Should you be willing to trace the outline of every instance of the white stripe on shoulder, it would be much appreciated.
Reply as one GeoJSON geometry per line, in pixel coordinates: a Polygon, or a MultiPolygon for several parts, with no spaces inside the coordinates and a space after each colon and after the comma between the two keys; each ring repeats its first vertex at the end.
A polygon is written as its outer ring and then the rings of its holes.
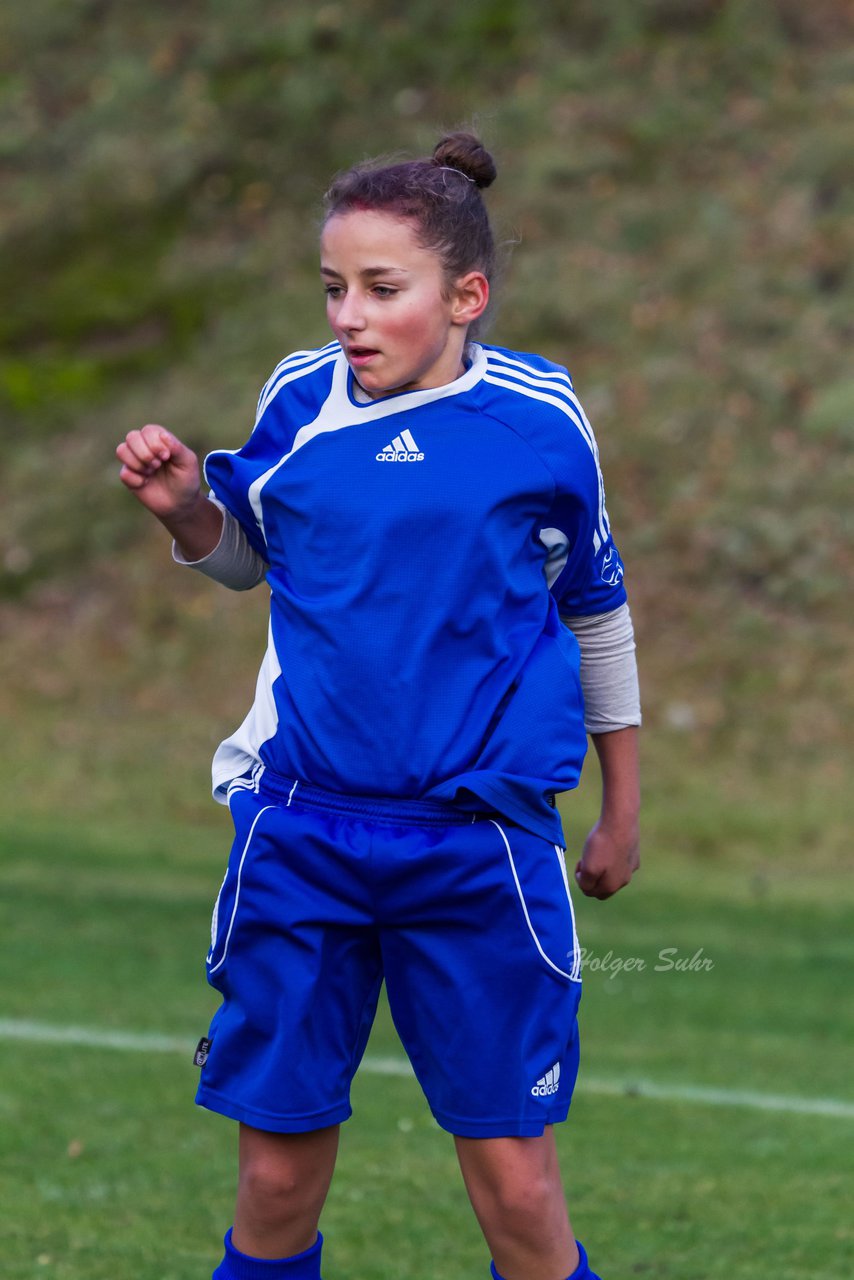
{"type": "Polygon", "coordinates": [[[563,412],[573,423],[586,442],[598,465],[598,452],[593,441],[580,416],[564,397],[550,390],[528,387],[504,377],[487,372],[484,380],[499,387],[514,391],[525,397],[549,404],[563,412]]]}
{"type": "Polygon", "coordinates": [[[502,388],[514,391],[525,397],[549,404],[563,412],[572,422],[585,441],[593,457],[596,470],[598,494],[598,536],[601,540],[600,544],[607,540],[609,532],[609,523],[605,506],[604,485],[595,438],[580,408],[569,404],[566,398],[550,390],[541,390],[487,372],[484,381],[502,388]]]}
{"type": "MultiPolygon", "coordinates": [[[[269,405],[281,389],[288,383],[312,373],[328,364],[333,363],[341,353],[340,345],[335,341],[316,351],[298,352],[286,358],[279,365],[263,388],[259,400],[253,430],[257,428],[262,417],[269,405]]],[[[233,449],[213,449],[208,456],[223,455],[234,456],[241,452],[241,447],[233,449]]],[[[258,524],[266,543],[266,533],[262,522],[259,518],[258,524]]],[[[207,474],[205,465],[205,480],[207,474]]]]}
{"type": "Polygon", "coordinates": [[[596,454],[597,450],[594,434],[575,392],[569,375],[559,370],[549,371],[541,371],[521,362],[504,359],[493,360],[494,353],[490,353],[489,364],[495,364],[495,369],[487,368],[487,378],[492,374],[513,380],[513,386],[523,393],[526,386],[554,395],[563,400],[568,407],[579,429],[585,437],[591,450],[596,454]]]}
{"type": "Polygon", "coordinates": [[[506,366],[544,379],[559,381],[572,388],[572,380],[567,370],[557,367],[547,370],[541,369],[529,362],[494,349],[489,349],[487,353],[489,362],[506,366]]]}
{"type": "Polygon", "coordinates": [[[282,387],[290,382],[314,372],[337,358],[342,350],[336,341],[316,351],[295,353],[284,360],[278,365],[264,387],[259,398],[256,416],[256,425],[282,387]]]}
{"type": "Polygon", "coordinates": [[[268,378],[265,386],[271,385],[281,371],[287,367],[311,362],[320,356],[339,348],[338,340],[332,340],[321,347],[296,351],[290,353],[279,361],[268,378]]]}
{"type": "Polygon", "coordinates": [[[263,386],[258,399],[259,406],[264,398],[268,388],[272,386],[281,372],[290,367],[312,362],[338,346],[337,341],[333,341],[320,348],[303,350],[290,353],[277,364],[263,386]]]}

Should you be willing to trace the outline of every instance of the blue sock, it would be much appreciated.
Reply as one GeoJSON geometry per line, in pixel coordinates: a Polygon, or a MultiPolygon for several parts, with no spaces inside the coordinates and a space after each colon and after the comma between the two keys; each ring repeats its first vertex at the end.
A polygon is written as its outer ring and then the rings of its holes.
{"type": "Polygon", "coordinates": [[[290,1257],[273,1260],[257,1259],[241,1253],[232,1243],[232,1232],[230,1228],[225,1237],[225,1257],[213,1274],[212,1280],[320,1280],[320,1262],[323,1239],[319,1232],[316,1243],[305,1251],[290,1257]]]}
{"type": "MultiPolygon", "coordinates": [[[[579,1252],[579,1264],[566,1280],[601,1280],[589,1268],[586,1252],[580,1242],[576,1240],[576,1244],[579,1252]]],[[[491,1273],[493,1280],[503,1280],[492,1261],[491,1266],[491,1273]]]]}

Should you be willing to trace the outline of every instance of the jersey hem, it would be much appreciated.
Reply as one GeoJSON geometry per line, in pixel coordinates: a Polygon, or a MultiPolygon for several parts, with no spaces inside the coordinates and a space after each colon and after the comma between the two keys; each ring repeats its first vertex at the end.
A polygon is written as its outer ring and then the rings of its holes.
{"type": "MultiPolygon", "coordinates": [[[[559,843],[563,845],[564,835],[561,817],[557,809],[548,808],[546,815],[533,812],[525,806],[514,802],[500,787],[490,786],[488,782],[479,780],[476,775],[467,774],[462,785],[478,799],[482,801],[499,816],[503,816],[524,829],[552,843],[559,843]]],[[[447,784],[443,784],[443,791],[447,784]]]]}
{"type": "MultiPolygon", "coordinates": [[[[502,817],[552,843],[564,844],[564,834],[561,817],[557,808],[548,808],[545,814],[534,813],[524,805],[515,803],[500,787],[493,787],[471,774],[466,774],[463,781],[452,779],[433,788],[421,798],[396,797],[378,798],[325,792],[308,784],[302,784],[304,789],[326,796],[338,803],[356,807],[363,805],[376,809],[384,805],[403,812],[410,804],[424,814],[429,812],[431,802],[439,808],[443,803],[459,813],[461,822],[493,816],[502,817]],[[485,806],[485,812],[468,803],[456,800],[456,794],[462,788],[485,806]]],[[[213,779],[212,794],[215,802],[228,806],[228,789],[235,780],[246,775],[261,762],[256,758],[245,755],[246,768],[234,772],[234,763],[226,770],[215,772],[213,779]]],[[[275,774],[266,766],[263,775],[269,784],[275,774]]],[[[263,789],[264,783],[259,780],[257,789],[263,789]]],[[[291,786],[293,780],[285,779],[291,786]]]]}

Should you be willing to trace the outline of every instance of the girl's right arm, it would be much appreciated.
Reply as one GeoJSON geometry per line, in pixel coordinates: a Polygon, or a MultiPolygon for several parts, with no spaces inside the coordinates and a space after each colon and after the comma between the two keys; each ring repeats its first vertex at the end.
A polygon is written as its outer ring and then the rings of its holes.
{"type": "Polygon", "coordinates": [[[218,546],[222,533],[223,517],[221,509],[202,494],[200,468],[196,454],[164,427],[149,423],[140,430],[132,430],[117,448],[116,455],[121,463],[120,480],[134,495],[166,527],[186,561],[200,561],[218,546]]]}

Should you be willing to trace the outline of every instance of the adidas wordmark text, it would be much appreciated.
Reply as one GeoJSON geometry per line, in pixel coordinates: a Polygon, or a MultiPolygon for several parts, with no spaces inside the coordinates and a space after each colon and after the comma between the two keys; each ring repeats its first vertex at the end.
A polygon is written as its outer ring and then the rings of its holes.
{"type": "Polygon", "coordinates": [[[376,460],[386,462],[416,462],[424,460],[424,453],[420,451],[412,435],[408,429],[404,429],[397,437],[380,452],[376,454],[376,460]]]}
{"type": "Polygon", "coordinates": [[[545,1097],[558,1093],[560,1074],[560,1063],[555,1063],[554,1067],[547,1072],[544,1077],[539,1079],[531,1091],[532,1095],[536,1097],[545,1097]]]}

